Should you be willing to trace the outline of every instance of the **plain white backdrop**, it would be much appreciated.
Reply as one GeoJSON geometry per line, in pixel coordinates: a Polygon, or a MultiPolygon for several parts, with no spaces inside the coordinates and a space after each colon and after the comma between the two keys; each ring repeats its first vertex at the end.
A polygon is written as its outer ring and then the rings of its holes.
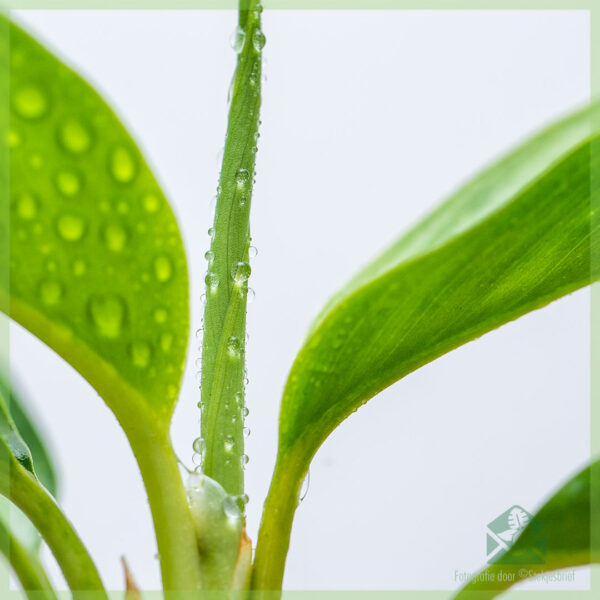
{"type": "MultiPolygon", "coordinates": [[[[313,317],[327,298],[359,268],[469,176],[545,123],[586,102],[589,97],[589,13],[580,11],[264,11],[266,74],[252,228],[257,254],[250,283],[257,293],[249,314],[249,464],[247,470],[249,534],[254,540],[275,456],[279,399],[288,369],[313,317]]],[[[456,587],[454,571],[473,571],[485,562],[485,525],[515,503],[533,512],[554,489],[589,459],[589,293],[585,289],[476,340],[398,382],[347,420],[322,447],[312,467],[310,489],[296,516],[285,581],[288,589],[450,589],[456,587]]],[[[210,201],[215,192],[234,57],[228,42],[237,18],[233,11],[81,11],[19,11],[15,16],[95,84],[116,109],[142,146],[177,214],[187,248],[191,279],[192,326],[187,370],[171,433],[180,458],[190,465],[191,444],[198,431],[195,330],[199,324],[210,201]]],[[[95,557],[109,589],[124,586],[119,556],[125,554],[142,589],[159,589],[160,581],[149,511],[136,465],[115,419],[91,387],[49,349],[15,325],[11,331],[12,366],[22,380],[60,466],[61,503],[95,557]]],[[[578,570],[574,587],[588,586],[588,572],[578,570]]]]}

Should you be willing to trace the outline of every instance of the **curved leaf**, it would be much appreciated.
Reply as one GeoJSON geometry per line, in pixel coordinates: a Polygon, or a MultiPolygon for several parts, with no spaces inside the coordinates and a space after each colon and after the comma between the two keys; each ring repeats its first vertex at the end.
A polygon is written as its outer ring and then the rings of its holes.
{"type": "Polygon", "coordinates": [[[280,419],[278,460],[263,517],[255,567],[255,586],[264,589],[279,589],[292,519],[302,482],[314,453],[334,428],[366,401],[402,377],[456,347],[576,289],[598,278],[598,260],[591,262],[591,252],[598,252],[598,239],[592,235],[591,213],[599,206],[597,188],[590,194],[590,160],[598,161],[598,141],[594,136],[600,110],[596,105],[548,129],[470,183],[359,274],[343,291],[336,295],[317,320],[294,363],[284,390],[280,419]]]}
{"type": "Polygon", "coordinates": [[[183,245],[174,215],[137,146],[117,117],[92,87],[14,24],[10,22],[10,130],[4,133],[10,148],[10,262],[9,266],[10,288],[0,287],[0,307],[57,352],[89,381],[115,414],[129,440],[141,470],[154,519],[165,589],[197,589],[200,583],[197,547],[183,485],[169,437],[169,423],[176,403],[188,340],[188,275],[183,245]]]}
{"type": "Polygon", "coordinates": [[[456,599],[471,598],[493,598],[509,588],[516,583],[540,574],[560,569],[569,568],[600,562],[600,519],[595,516],[591,519],[591,511],[600,509],[600,461],[596,461],[572,478],[548,500],[524,529],[510,549],[502,556],[502,560],[495,563],[483,570],[457,594],[456,599]],[[527,559],[537,547],[544,549],[543,562],[536,564],[527,559]],[[512,576],[500,579],[497,574],[500,570],[512,576]]]}
{"type": "Polygon", "coordinates": [[[11,106],[9,134],[11,202],[10,299],[2,289],[2,302],[12,316],[68,360],[96,388],[123,424],[134,427],[140,413],[153,413],[154,419],[168,423],[175,404],[188,340],[188,279],[184,250],[174,215],[135,143],[109,107],[89,85],[15,25],[11,24],[10,66],[11,106]]]}
{"type": "Polygon", "coordinates": [[[3,392],[0,390],[0,462],[2,467],[0,471],[0,493],[9,499],[26,514],[32,523],[40,532],[55,556],[71,589],[75,591],[97,591],[101,593],[100,598],[108,598],[103,591],[103,586],[96,568],[81,541],[52,498],[38,480],[35,474],[31,454],[28,447],[20,436],[9,414],[3,392]]]}

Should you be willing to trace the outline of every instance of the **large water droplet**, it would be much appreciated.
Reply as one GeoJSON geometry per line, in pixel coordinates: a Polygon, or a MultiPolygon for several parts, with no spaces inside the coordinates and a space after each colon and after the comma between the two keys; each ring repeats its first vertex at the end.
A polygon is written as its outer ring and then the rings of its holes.
{"type": "Polygon", "coordinates": [[[236,263],[232,269],[232,275],[234,282],[236,286],[243,286],[247,283],[249,278],[251,274],[251,268],[248,262],[241,261],[241,262],[236,263]]]}
{"type": "Polygon", "coordinates": [[[208,263],[209,267],[211,266],[214,260],[214,253],[210,250],[205,253],[205,259],[208,263]]]}
{"type": "Polygon", "coordinates": [[[243,187],[247,185],[250,180],[250,175],[248,170],[243,168],[239,168],[236,174],[236,182],[239,187],[243,187]]]}
{"type": "Polygon", "coordinates": [[[209,271],[205,277],[205,282],[207,289],[212,292],[216,291],[219,284],[219,278],[217,274],[209,271]]]}
{"type": "Polygon", "coordinates": [[[255,258],[258,254],[258,250],[255,246],[251,245],[249,248],[249,257],[251,258],[255,258]]]}
{"type": "Polygon", "coordinates": [[[231,495],[227,495],[224,500],[223,505],[223,509],[225,514],[228,518],[237,520],[242,518],[242,512],[238,504],[237,497],[231,495]]]}
{"type": "Polygon", "coordinates": [[[158,281],[162,283],[169,281],[171,279],[173,271],[172,263],[169,257],[165,255],[160,255],[154,259],[154,270],[155,276],[158,281]]]}
{"type": "Polygon", "coordinates": [[[82,185],[81,178],[75,171],[69,170],[59,170],[55,177],[55,183],[60,193],[66,197],[72,197],[76,195],[80,192],[82,185]]]}
{"type": "Polygon", "coordinates": [[[254,32],[252,38],[253,45],[255,50],[259,52],[263,49],[266,43],[266,39],[265,36],[261,30],[257,28],[254,32]]]}
{"type": "Polygon", "coordinates": [[[61,125],[58,131],[58,139],[61,146],[67,151],[73,154],[81,154],[85,152],[91,147],[92,141],[92,134],[90,129],[84,122],[79,119],[74,118],[70,118],[61,125]]]}
{"type": "Polygon", "coordinates": [[[120,335],[123,327],[126,315],[126,306],[123,300],[118,296],[112,294],[95,296],[90,299],[88,308],[91,319],[97,330],[100,335],[107,338],[115,338],[120,335]]]}
{"type": "Polygon", "coordinates": [[[134,366],[140,368],[146,368],[150,362],[152,351],[151,346],[145,341],[138,340],[133,342],[129,347],[129,353],[134,366]]]}
{"type": "Polygon", "coordinates": [[[120,183],[129,183],[134,179],[137,173],[137,161],[134,155],[130,149],[123,145],[119,145],[112,150],[109,156],[109,170],[114,179],[120,183]]]}
{"type": "Polygon", "coordinates": [[[228,339],[227,344],[227,350],[229,355],[233,358],[239,358],[242,353],[242,345],[240,339],[233,336],[228,339]]]}
{"type": "Polygon", "coordinates": [[[232,48],[235,52],[239,54],[243,47],[246,35],[244,30],[238,25],[232,33],[230,39],[230,43],[232,48]]]}
{"type": "Polygon", "coordinates": [[[43,280],[39,286],[39,295],[43,303],[48,306],[56,305],[60,300],[63,294],[63,289],[60,283],[54,280],[43,280]]]}
{"type": "Polygon", "coordinates": [[[12,96],[12,105],[17,114],[23,118],[28,119],[37,119],[42,117],[48,112],[49,106],[49,101],[47,95],[43,92],[41,88],[34,84],[26,84],[16,88],[12,96]]]}
{"type": "Polygon", "coordinates": [[[31,193],[25,192],[17,195],[15,206],[18,217],[24,220],[32,220],[37,216],[38,208],[38,203],[35,197],[31,193]]]}
{"type": "Polygon", "coordinates": [[[86,225],[84,220],[77,215],[67,214],[58,218],[56,225],[59,236],[66,241],[73,242],[79,241],[85,234],[86,230],[86,225]]]}
{"type": "Polygon", "coordinates": [[[109,250],[115,253],[121,252],[128,242],[129,237],[126,229],[121,225],[116,223],[112,223],[105,226],[102,231],[102,239],[109,250]]]}

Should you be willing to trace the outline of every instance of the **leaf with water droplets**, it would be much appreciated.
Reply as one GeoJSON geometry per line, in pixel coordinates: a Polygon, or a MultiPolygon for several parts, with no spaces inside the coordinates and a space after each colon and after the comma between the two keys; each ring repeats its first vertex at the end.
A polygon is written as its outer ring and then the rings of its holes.
{"type": "Polygon", "coordinates": [[[255,563],[256,585],[267,590],[280,588],[284,559],[302,480],[318,447],[341,422],[384,388],[439,356],[503,324],[600,278],[598,220],[592,216],[600,209],[600,179],[590,177],[600,158],[600,105],[596,104],[571,116],[540,133],[466,185],[363,270],[329,302],[314,323],[292,367],[284,391],[280,417],[278,459],[261,526],[255,563]]]}
{"type": "MultiPolygon", "coordinates": [[[[183,367],[188,333],[188,278],[184,251],[174,214],[135,143],[109,107],[89,85],[16,26],[11,24],[10,67],[11,89],[9,142],[11,195],[10,227],[15,233],[10,240],[10,315],[52,347],[85,376],[104,398],[126,430],[140,427],[139,415],[144,412],[165,430],[172,414],[183,367]]],[[[9,309],[5,289],[2,293],[3,309],[9,309]]]]}

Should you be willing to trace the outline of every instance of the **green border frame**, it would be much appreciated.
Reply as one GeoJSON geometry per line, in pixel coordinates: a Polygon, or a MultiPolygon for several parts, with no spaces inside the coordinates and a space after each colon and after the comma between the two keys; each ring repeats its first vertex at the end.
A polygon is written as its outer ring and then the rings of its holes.
{"type": "MultiPolygon", "coordinates": [[[[600,97],[600,0],[262,0],[265,10],[299,9],[304,10],[569,10],[583,10],[590,13],[590,91],[592,99],[600,97]]],[[[218,10],[236,10],[239,0],[0,0],[0,10],[124,10],[218,10]]],[[[590,343],[590,457],[600,457],[600,282],[591,286],[590,343]]],[[[283,591],[283,600],[368,600],[375,595],[378,600],[393,600],[417,597],[421,600],[446,600],[452,597],[454,590],[336,591],[293,591],[283,591]]],[[[600,567],[591,566],[589,591],[560,591],[538,590],[505,592],[501,597],[563,600],[600,598],[600,567]]],[[[0,222],[8,222],[8,156],[0,146],[0,222]]],[[[9,319],[0,313],[0,369],[8,371],[9,355],[9,319]]],[[[22,591],[9,589],[9,569],[0,560],[0,600],[19,600],[26,597],[22,591]]],[[[592,544],[600,545],[600,506],[592,505],[591,529],[592,544]]],[[[164,596],[162,591],[143,591],[143,598],[149,600],[161,600],[164,596]]],[[[0,90],[7,84],[8,65],[0,65],[0,90]]],[[[8,256],[8,238],[0,236],[0,256],[8,256]]],[[[8,120],[8,102],[0,111],[0,125],[8,120]]],[[[110,599],[123,600],[123,590],[108,591],[110,599]]],[[[5,517],[8,513],[8,502],[0,497],[0,513],[5,517]]],[[[71,598],[70,591],[57,591],[58,600],[71,598]]],[[[0,44],[6,41],[8,32],[0,27],[0,44]]],[[[190,593],[190,600],[198,600],[198,592],[190,593]]],[[[203,594],[202,600],[211,600],[211,594],[203,594]]],[[[8,273],[0,270],[0,277],[8,278],[8,273]]],[[[474,591],[473,600],[481,597],[474,591]]],[[[592,172],[592,177],[600,175],[592,172]]]]}

